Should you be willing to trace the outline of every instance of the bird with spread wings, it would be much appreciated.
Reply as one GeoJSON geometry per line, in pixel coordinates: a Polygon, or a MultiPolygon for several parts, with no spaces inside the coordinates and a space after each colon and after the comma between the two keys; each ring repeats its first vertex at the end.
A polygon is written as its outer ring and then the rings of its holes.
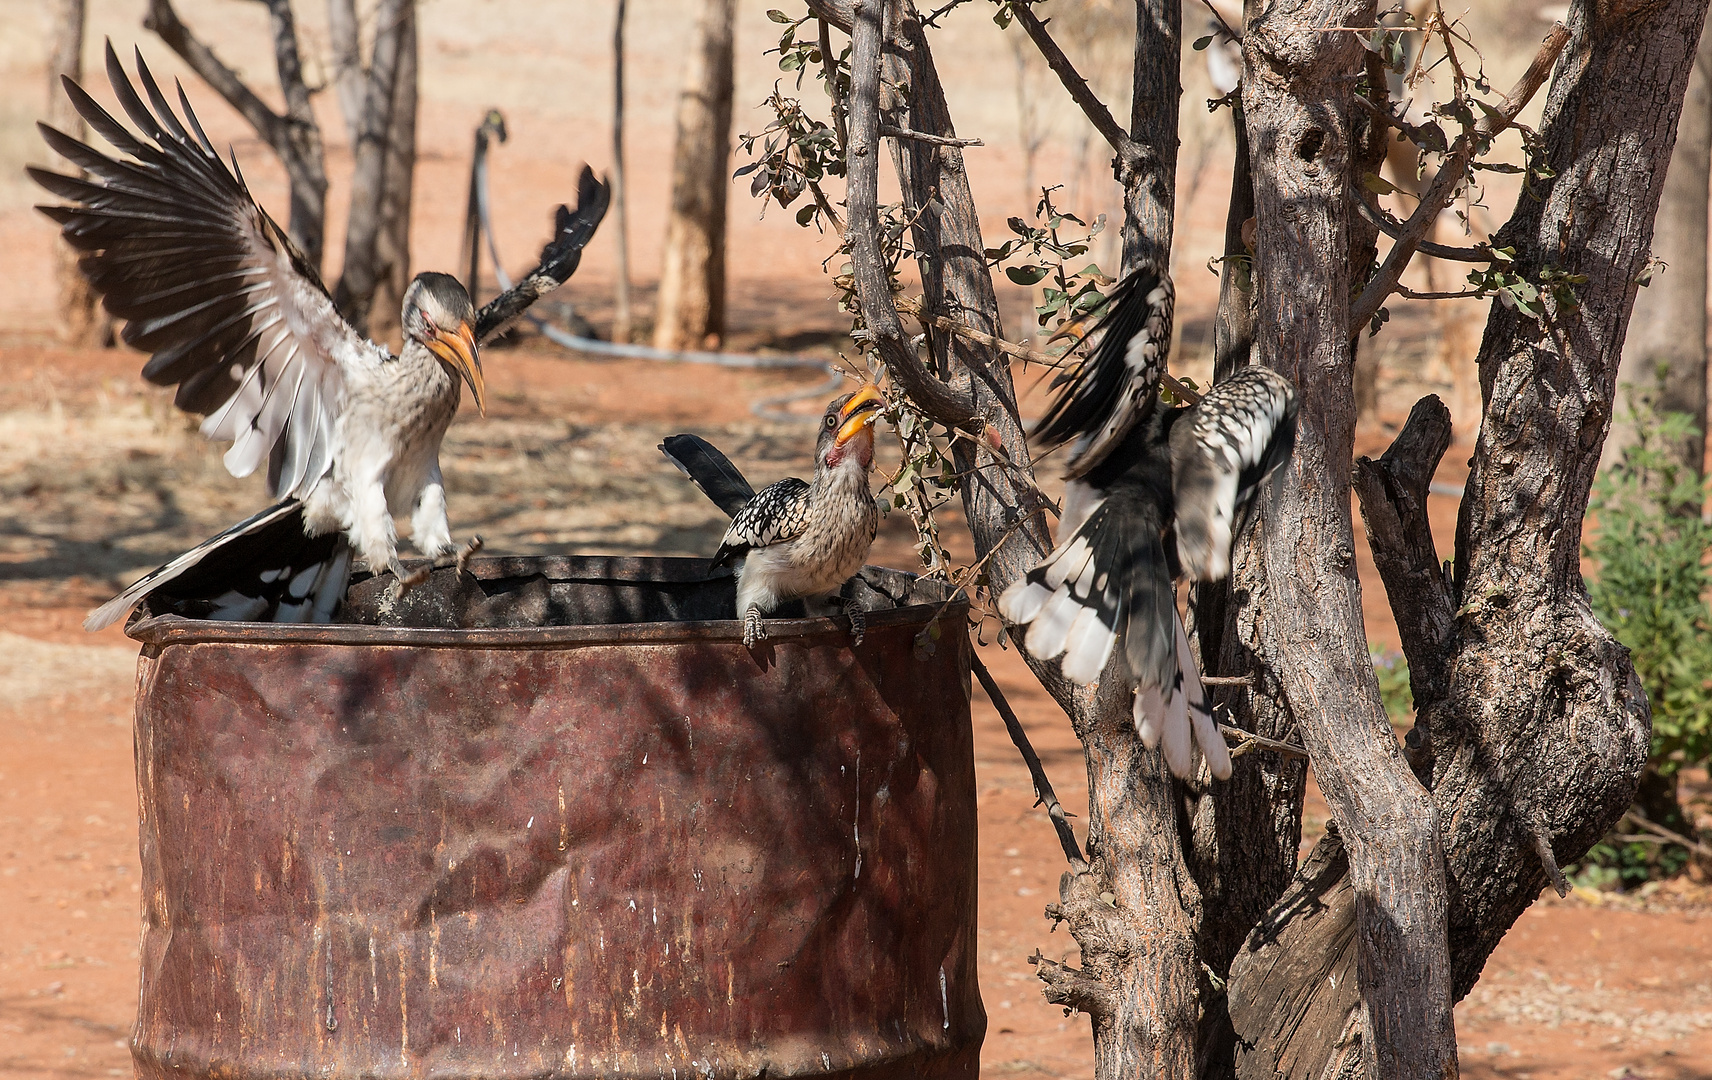
{"type": "Polygon", "coordinates": [[[1218,581],[1229,573],[1232,544],[1252,515],[1266,479],[1289,458],[1294,447],[1297,405],[1290,381],[1268,368],[1244,368],[1214,386],[1194,406],[1168,407],[1158,397],[1170,342],[1175,290],[1167,274],[1143,267],[1116,287],[1103,315],[1089,333],[1098,337],[1087,360],[1054,379],[1055,398],[1033,435],[1044,446],[1070,445],[1064,501],[1055,547],[1039,565],[1000,594],[997,609],[1013,625],[1026,626],[1022,646],[1041,661],[1062,657],[1061,670],[1073,683],[1088,684],[1099,679],[1122,642],[1121,674],[1135,691],[1132,716],[1147,747],[1162,746],[1172,773],[1188,778],[1203,754],[1214,778],[1229,778],[1232,762],[1207,698],[1176,603],[1175,580],[1218,581]]]}
{"type": "Polygon", "coordinates": [[[138,53],[139,94],[108,44],[105,67],[118,101],[140,135],[117,121],[70,78],[62,83],[75,108],[124,159],[109,156],[46,125],[38,125],[50,148],[89,174],[87,180],[30,168],[31,178],[72,205],[40,206],[80,255],[79,267],[123,326],[124,341],[152,354],[142,373],[153,383],[176,387],[177,407],[204,416],[203,435],[232,443],[223,460],[233,476],[246,477],[265,466],[269,493],[279,502],[161,566],[88,616],[86,630],[110,626],[151,593],[180,615],[219,619],[326,622],[334,616],[356,559],[373,572],[392,571],[403,588],[422,579],[404,572],[393,516],[409,514],[415,548],[432,559],[453,551],[438,452],[466,382],[484,415],[487,396],[478,351],[541,295],[568,280],[606,210],[609,189],[584,167],[575,211],[559,207],[555,233],[536,272],[479,311],[454,277],[436,273],[417,274],[403,297],[401,353],[361,338],[339,313],[319,275],[248,191],[234,156],[226,167],[178,86],[179,118],[138,53]]]}

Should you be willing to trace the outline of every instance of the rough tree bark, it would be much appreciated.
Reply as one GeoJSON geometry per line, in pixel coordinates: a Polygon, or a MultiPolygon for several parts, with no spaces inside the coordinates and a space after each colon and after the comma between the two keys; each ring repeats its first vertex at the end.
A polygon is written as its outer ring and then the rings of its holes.
{"type": "Polygon", "coordinates": [[[1622,449],[1635,441],[1632,426],[1622,421],[1631,392],[1653,395],[1656,387],[1655,374],[1660,364],[1668,368],[1658,403],[1664,410],[1691,414],[1701,433],[1675,448],[1682,461],[1697,470],[1703,468],[1707,417],[1707,295],[1708,194],[1712,179],[1712,38],[1703,35],[1685,96],[1683,111],[1659,209],[1652,254],[1666,264],[1638,294],[1624,347],[1613,426],[1604,448],[1604,462],[1616,461],[1622,449]]]}
{"type": "MultiPolygon", "coordinates": [[[[360,333],[367,334],[372,306],[381,275],[378,250],[387,187],[392,180],[388,173],[391,134],[398,79],[406,66],[403,60],[406,39],[414,47],[414,20],[409,16],[415,0],[382,0],[376,10],[374,44],[363,96],[359,124],[352,133],[353,149],[352,190],[342,272],[333,296],[336,306],[360,333]]],[[[414,95],[409,101],[413,111],[414,95]]]]}
{"type": "MultiPolygon", "coordinates": [[[[86,126],[61,87],[62,76],[82,83],[82,56],[85,22],[85,0],[55,0],[50,15],[47,123],[78,140],[86,139],[86,126]]],[[[59,299],[59,339],[74,346],[93,347],[112,343],[111,327],[95,293],[78,269],[78,254],[62,239],[56,239],[56,277],[59,299]]],[[[81,170],[57,156],[52,164],[60,171],[82,176],[81,170]]]]}
{"type": "MultiPolygon", "coordinates": [[[[1361,1058],[1369,1076],[1453,1077],[1456,1059],[1445,923],[1445,878],[1435,808],[1397,746],[1379,695],[1364,634],[1348,495],[1355,421],[1347,261],[1324,257],[1351,247],[1346,190],[1353,151],[1353,86],[1365,54],[1352,33],[1322,33],[1320,26],[1372,26],[1373,3],[1310,0],[1272,6],[1246,28],[1243,96],[1253,160],[1257,220],[1255,266],[1257,324],[1279,331],[1257,336],[1257,361],[1288,374],[1299,389],[1298,438],[1279,495],[1233,573],[1233,591],[1249,591],[1250,603],[1234,614],[1258,677],[1254,695],[1281,698],[1306,746],[1346,850],[1356,907],[1356,972],[1365,1009],[1361,1058]]],[[[1233,1020],[1248,1005],[1232,986],[1233,1020]]],[[[1254,1053],[1239,1048],[1239,1069],[1254,1053]]]]}
{"type": "Polygon", "coordinates": [[[379,227],[375,244],[376,282],[370,307],[369,330],[376,340],[402,344],[401,312],[403,296],[411,278],[409,238],[416,150],[419,52],[415,3],[406,4],[399,29],[399,60],[394,82],[387,138],[379,227]]]}
{"type": "MultiPolygon", "coordinates": [[[[1422,403],[1385,459],[1357,463],[1356,479],[1370,538],[1410,663],[1418,720],[1410,739],[1410,762],[1432,791],[1445,861],[1451,996],[1466,995],[1498,940],[1548,883],[1564,886],[1558,866],[1582,855],[1626,809],[1646,757],[1649,723],[1644,697],[1623,650],[1590,613],[1579,571],[1580,525],[1610,415],[1623,337],[1647,250],[1683,95],[1705,11],[1704,0],[1676,0],[1642,7],[1572,6],[1569,43],[1551,88],[1541,129],[1553,178],[1523,197],[1495,242],[1517,248],[1517,265],[1532,277],[1547,266],[1588,276],[1575,311],[1557,309],[1545,325],[1495,304],[1478,360],[1485,411],[1459,520],[1454,579],[1439,567],[1425,513],[1427,483],[1450,439],[1449,413],[1433,399],[1422,403]]],[[[1238,1032],[1253,1045],[1250,1075],[1315,1077],[1334,1074],[1358,1025],[1360,999],[1347,974],[1347,943],[1358,907],[1337,839],[1328,838],[1248,943],[1230,984],[1238,1032]]]]}
{"type": "Polygon", "coordinates": [[[703,0],[694,35],[685,57],[685,79],[679,99],[672,188],[653,342],[660,349],[696,349],[718,340],[723,335],[725,312],[725,232],[731,139],[735,0],[703,0]]]}
{"type": "Polygon", "coordinates": [[[289,0],[263,0],[269,12],[278,76],[286,106],[284,114],[274,112],[182,22],[169,0],[150,0],[142,25],[156,34],[250,123],[261,138],[272,148],[286,169],[290,187],[290,208],[287,233],[315,267],[320,268],[324,248],[326,177],[321,133],[315,119],[303,73],[289,0]]]}

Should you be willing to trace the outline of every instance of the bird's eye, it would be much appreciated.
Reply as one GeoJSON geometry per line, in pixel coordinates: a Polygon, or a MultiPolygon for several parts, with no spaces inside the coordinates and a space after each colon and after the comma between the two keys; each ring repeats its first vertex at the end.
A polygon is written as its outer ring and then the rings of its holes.
{"type": "Polygon", "coordinates": [[[832,428],[836,426],[837,422],[837,416],[828,414],[825,419],[825,423],[828,428],[832,428]]]}

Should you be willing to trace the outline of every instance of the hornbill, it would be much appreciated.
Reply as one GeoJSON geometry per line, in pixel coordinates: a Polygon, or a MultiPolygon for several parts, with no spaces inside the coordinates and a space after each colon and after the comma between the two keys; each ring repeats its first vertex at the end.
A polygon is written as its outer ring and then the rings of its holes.
{"type": "MultiPolygon", "coordinates": [[[[813,481],[784,478],[756,492],[723,453],[695,434],[668,436],[658,448],[733,520],[713,558],[713,567],[734,564],[737,584],[736,617],[744,622],[744,645],[751,648],[767,636],[762,617],[792,599],[817,600],[838,592],[862,568],[877,531],[878,510],[868,484],[875,446],[872,425],[887,404],[877,387],[868,383],[828,404],[820,424],[813,481]]],[[[853,600],[842,605],[852,622],[852,636],[858,645],[863,637],[864,616],[853,600]]]]}
{"type": "Polygon", "coordinates": [[[403,589],[426,575],[408,576],[398,558],[393,513],[410,512],[414,546],[432,559],[453,550],[437,453],[466,381],[485,415],[485,390],[478,349],[538,297],[568,279],[606,209],[608,190],[584,167],[576,212],[559,207],[555,235],[533,275],[479,311],[457,279],[440,273],[419,273],[403,296],[401,354],[361,338],[337,311],[319,274],[248,191],[233,155],[229,171],[205,135],[180,85],[181,121],[137,53],[137,74],[149,104],[140,97],[108,43],[107,74],[121,106],[142,135],[133,134],[70,79],[61,80],[78,113],[129,160],[114,159],[46,125],[37,125],[50,147],[90,175],[86,180],[30,168],[36,182],[74,205],[39,207],[82,254],[79,267],[124,326],[123,340],[152,354],[142,374],[157,385],[177,385],[176,405],[204,417],[203,435],[232,443],[223,460],[233,476],[245,477],[266,463],[269,494],[280,502],[158,568],[88,616],[84,627],[92,631],[114,623],[144,597],[159,591],[180,614],[219,619],[326,622],[333,617],[356,557],[375,573],[391,569],[403,589]]]}
{"type": "Polygon", "coordinates": [[[1033,435],[1044,446],[1071,444],[1058,544],[1040,564],[999,596],[998,610],[1012,625],[1028,625],[1023,646],[1041,661],[1063,656],[1061,671],[1074,683],[1097,681],[1121,638],[1124,644],[1124,671],[1136,694],[1132,711],[1139,734],[1149,749],[1163,744],[1168,765],[1179,778],[1193,774],[1197,742],[1215,778],[1228,779],[1232,763],[1200,680],[1176,603],[1175,578],[1217,582],[1229,572],[1231,544],[1249,519],[1264,481],[1292,453],[1297,402],[1286,378],[1266,368],[1245,368],[1210,389],[1196,405],[1165,407],[1157,395],[1169,348],[1174,290],[1167,275],[1144,267],[1118,284],[1101,319],[1089,332],[1103,335],[1085,363],[1053,380],[1057,394],[1033,435]]]}

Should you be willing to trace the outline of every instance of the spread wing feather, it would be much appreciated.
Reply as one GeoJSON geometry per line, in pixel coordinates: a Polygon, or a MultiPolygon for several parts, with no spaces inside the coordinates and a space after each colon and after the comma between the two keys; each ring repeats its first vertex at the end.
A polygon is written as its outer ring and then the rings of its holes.
{"type": "Polygon", "coordinates": [[[1177,553],[1186,573],[1195,580],[1217,581],[1228,573],[1231,544],[1244,528],[1264,479],[1289,456],[1294,446],[1297,404],[1288,379],[1267,368],[1246,368],[1214,387],[1172,427],[1170,439],[1177,553]]]}
{"type": "Polygon", "coordinates": [[[485,343],[499,334],[541,296],[559,287],[573,274],[579,264],[583,249],[592,238],[607,209],[610,196],[610,186],[596,178],[591,169],[585,164],[579,177],[577,209],[573,211],[561,205],[556,214],[554,239],[544,248],[537,268],[511,288],[482,307],[477,316],[476,335],[478,342],[485,343]]]}
{"type": "Polygon", "coordinates": [[[303,496],[331,467],[333,424],[342,402],[341,363],[369,348],[339,315],[317,273],[274,221],[254,202],[233,159],[227,168],[202,129],[181,87],[177,88],[182,122],[138,54],[136,65],[146,104],[108,44],[106,70],[120,105],[142,136],[133,133],[67,78],[64,91],[95,132],[132,160],[116,160],[45,125],[38,125],[50,147],[89,173],[85,180],[31,168],[28,173],[44,188],[75,205],[39,207],[82,254],[80,266],[112,314],[125,320],[124,341],[153,354],[142,374],[159,385],[177,385],[177,406],[206,417],[201,432],[211,439],[233,442],[224,460],[232,474],[243,477],[268,462],[270,492],[276,497],[303,496]]]}
{"type": "Polygon", "coordinates": [[[1154,406],[1158,381],[1166,369],[1174,308],[1174,288],[1169,276],[1144,267],[1130,274],[1113,290],[1105,313],[1089,332],[1102,335],[1090,356],[1077,368],[1054,378],[1052,388],[1059,391],[1034,433],[1036,440],[1049,447],[1079,439],[1066,465],[1067,477],[1082,477],[1102,461],[1154,406]]]}

